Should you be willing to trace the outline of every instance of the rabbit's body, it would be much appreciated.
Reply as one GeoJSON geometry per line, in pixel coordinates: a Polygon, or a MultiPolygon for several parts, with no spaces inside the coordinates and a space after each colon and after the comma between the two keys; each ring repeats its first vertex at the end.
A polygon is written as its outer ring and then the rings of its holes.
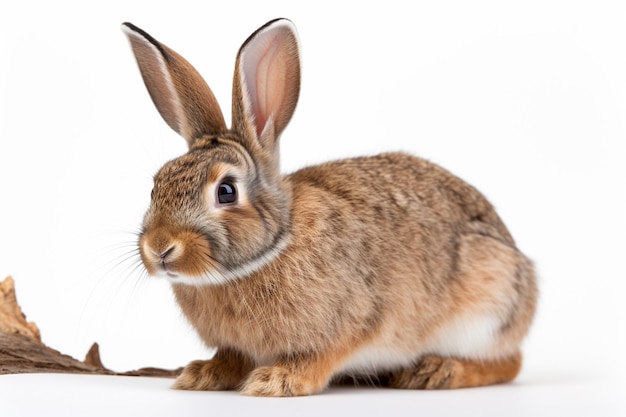
{"type": "Polygon", "coordinates": [[[515,249],[512,239],[489,203],[473,188],[434,164],[403,154],[385,154],[378,156],[338,161],[304,169],[284,178],[293,197],[291,225],[286,246],[272,261],[247,276],[224,285],[189,286],[174,285],[175,294],[185,314],[208,346],[236,347],[258,364],[269,364],[290,353],[323,351],[343,342],[352,349],[338,362],[338,370],[371,374],[409,365],[426,353],[480,359],[498,359],[516,352],[532,316],[532,305],[525,304],[522,294],[532,268],[526,258],[515,249]],[[351,187],[354,183],[368,184],[368,189],[351,187]],[[523,318],[518,327],[511,326],[511,320],[523,318]],[[392,166],[395,175],[387,174],[392,166]]]}
{"type": "Polygon", "coordinates": [[[299,82],[299,63],[293,26],[282,19],[262,27],[244,43],[237,59],[233,100],[233,130],[226,129],[212,94],[192,67],[178,55],[132,25],[125,26],[152,98],[166,121],[189,141],[190,152],[166,164],[155,176],[155,186],[140,241],[141,257],[149,273],[170,278],[179,305],[206,345],[218,349],[214,359],[190,363],[174,386],[185,389],[241,389],[249,395],[307,395],[323,389],[332,378],[347,375],[389,375],[389,385],[401,388],[453,388],[509,381],[517,375],[521,361],[519,347],[532,321],[537,293],[532,263],[516,249],[513,239],[487,200],[472,187],[433,163],[404,154],[396,153],[342,160],[303,169],[284,177],[279,174],[277,140],[295,107],[299,82]],[[274,79],[268,68],[280,75],[274,79]]]}

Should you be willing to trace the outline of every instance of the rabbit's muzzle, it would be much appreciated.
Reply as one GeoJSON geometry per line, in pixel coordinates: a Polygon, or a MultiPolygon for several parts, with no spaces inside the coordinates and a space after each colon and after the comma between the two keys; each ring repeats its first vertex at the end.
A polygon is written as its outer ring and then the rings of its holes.
{"type": "Polygon", "coordinates": [[[211,260],[211,249],[209,244],[203,236],[193,231],[176,231],[166,227],[156,227],[145,232],[140,238],[139,247],[141,259],[148,273],[153,276],[163,276],[174,280],[181,275],[188,277],[201,276],[213,267],[211,260]]]}

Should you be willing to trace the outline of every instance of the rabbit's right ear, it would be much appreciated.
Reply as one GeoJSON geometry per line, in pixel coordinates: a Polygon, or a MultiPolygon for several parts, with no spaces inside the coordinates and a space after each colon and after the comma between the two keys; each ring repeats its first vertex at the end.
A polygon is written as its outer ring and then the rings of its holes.
{"type": "Polygon", "coordinates": [[[280,135],[292,116],[298,100],[300,88],[300,51],[295,27],[288,19],[277,19],[267,23],[251,35],[240,48],[237,58],[233,86],[233,129],[254,148],[260,147],[272,153],[280,135]]]}
{"type": "Polygon", "coordinates": [[[122,28],[129,40],[145,84],[154,103],[163,118],[171,128],[185,138],[190,147],[196,139],[206,134],[214,134],[221,133],[227,130],[223,116],[218,104],[211,90],[204,80],[192,65],[174,51],[157,41],[144,31],[130,23],[123,23],[122,28]]]}

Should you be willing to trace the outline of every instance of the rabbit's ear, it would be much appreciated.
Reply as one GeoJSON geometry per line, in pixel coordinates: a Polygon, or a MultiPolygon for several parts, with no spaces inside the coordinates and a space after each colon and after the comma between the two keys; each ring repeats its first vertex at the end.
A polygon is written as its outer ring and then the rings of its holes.
{"type": "Polygon", "coordinates": [[[260,28],[247,39],[239,50],[236,63],[233,85],[233,129],[245,140],[251,140],[258,143],[262,148],[271,149],[291,118],[296,106],[300,89],[300,65],[299,48],[295,26],[287,19],[278,19],[269,22],[260,28]]]}
{"type": "Polygon", "coordinates": [[[185,138],[189,146],[197,139],[206,134],[221,133],[227,130],[223,116],[218,104],[211,90],[204,80],[192,65],[174,51],[157,41],[151,36],[139,28],[129,23],[123,23],[122,28],[129,40],[145,84],[154,103],[163,118],[171,128],[185,138]]]}

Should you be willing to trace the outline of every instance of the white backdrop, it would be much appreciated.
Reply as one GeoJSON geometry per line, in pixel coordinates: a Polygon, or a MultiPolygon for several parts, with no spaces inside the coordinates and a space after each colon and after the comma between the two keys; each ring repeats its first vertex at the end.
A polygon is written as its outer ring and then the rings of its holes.
{"type": "Polygon", "coordinates": [[[141,217],[150,197],[151,176],[163,162],[185,152],[185,142],[167,127],[153,107],[119,24],[128,19],[189,59],[206,78],[225,109],[229,109],[232,71],[237,48],[254,29],[276,16],[290,17],[298,27],[303,47],[303,79],[300,105],[282,139],[283,168],[286,172],[327,159],[402,149],[438,162],[482,190],[495,205],[520,245],[536,262],[540,275],[541,301],[535,325],[526,344],[525,379],[563,380],[617,374],[626,370],[624,318],[626,206],[626,27],[619,1],[500,1],[348,2],[240,1],[208,2],[178,0],[167,2],[3,2],[0,8],[0,277],[12,275],[17,281],[18,298],[29,319],[37,323],[47,344],[81,359],[93,341],[99,341],[104,365],[120,371],[146,366],[175,367],[210,354],[179,314],[167,283],[143,278],[131,253],[141,217]]]}

